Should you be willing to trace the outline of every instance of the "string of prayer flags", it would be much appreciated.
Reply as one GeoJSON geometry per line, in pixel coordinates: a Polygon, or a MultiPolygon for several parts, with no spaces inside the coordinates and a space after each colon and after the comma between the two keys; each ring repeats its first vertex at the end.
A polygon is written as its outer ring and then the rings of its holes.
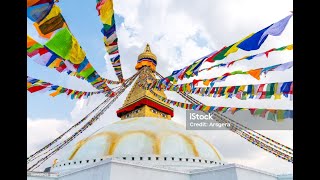
{"type": "Polygon", "coordinates": [[[27,54],[30,58],[36,55],[40,56],[33,58],[34,62],[47,67],[56,69],[59,72],[67,72],[70,76],[74,76],[78,78],[87,80],[90,83],[96,88],[99,89],[109,90],[110,88],[105,84],[120,84],[120,82],[106,79],[101,77],[94,69],[90,63],[86,58],[79,64],[74,64],[70,61],[62,58],[54,52],[49,49],[46,45],[44,46],[40,44],[33,39],[29,36],[27,36],[27,54]]]}
{"type": "MultiPolygon", "coordinates": [[[[283,96],[287,98],[293,99],[293,82],[292,81],[288,82],[281,82],[262,84],[241,85],[235,86],[208,87],[203,87],[183,88],[174,88],[174,86],[169,86],[164,90],[180,92],[184,92],[190,94],[194,94],[202,96],[215,97],[236,98],[241,100],[254,99],[271,99],[273,96],[275,100],[279,99],[283,96]]],[[[186,84],[186,87],[191,87],[186,84]]]]}
{"type": "Polygon", "coordinates": [[[107,51],[110,57],[110,60],[117,76],[119,80],[119,81],[123,81],[123,76],[121,66],[119,50],[118,45],[118,40],[116,32],[116,27],[115,23],[113,5],[113,1],[111,0],[97,0],[96,10],[97,10],[100,17],[101,22],[103,23],[103,27],[101,31],[103,33],[104,37],[104,43],[107,51]]]}
{"type": "MultiPolygon", "coordinates": [[[[65,71],[69,74],[71,74],[82,79],[86,79],[90,76],[95,77],[100,77],[88,61],[85,53],[76,39],[72,34],[69,29],[62,15],[59,7],[55,5],[53,0],[40,0],[38,1],[34,0],[28,2],[27,10],[29,19],[35,22],[34,25],[39,35],[50,40],[46,42],[45,47],[34,46],[33,48],[27,47],[27,53],[30,58],[36,54],[40,54],[40,56],[46,54],[45,59],[41,58],[38,59],[38,63],[44,65],[48,67],[55,68],[60,72],[65,71]],[[45,53],[50,52],[49,55],[45,53]],[[49,64],[47,63],[49,60],[49,64]]],[[[94,86],[99,89],[103,89],[107,90],[110,89],[105,83],[119,84],[115,81],[113,81],[102,78],[97,82],[93,80],[94,86]]]]}
{"type": "Polygon", "coordinates": [[[37,54],[41,52],[40,51],[44,49],[44,46],[37,42],[29,36],[27,34],[27,55],[30,57],[32,57],[37,54]]]}
{"type": "Polygon", "coordinates": [[[166,103],[172,104],[174,106],[186,109],[199,110],[201,110],[207,112],[217,111],[222,113],[231,112],[231,114],[235,114],[234,113],[239,111],[240,110],[249,110],[251,114],[251,115],[260,117],[264,118],[267,117],[267,120],[271,120],[275,122],[281,122],[285,119],[289,118],[293,118],[293,110],[270,109],[249,108],[226,107],[208,106],[201,104],[189,104],[167,99],[167,98],[161,96],[154,92],[154,91],[150,90],[150,92],[160,100],[166,103]]]}
{"type": "Polygon", "coordinates": [[[273,48],[267,51],[260,53],[252,55],[242,57],[242,58],[237,59],[230,62],[217,64],[213,66],[199,70],[201,65],[204,61],[204,60],[209,58],[211,56],[210,54],[201,58],[193,63],[193,64],[182,69],[173,71],[171,75],[167,77],[166,78],[175,84],[178,80],[178,79],[182,80],[185,78],[190,79],[188,78],[193,77],[199,75],[197,74],[203,71],[208,71],[213,69],[214,68],[225,67],[229,67],[233,65],[234,65],[235,62],[246,60],[251,60],[257,57],[260,57],[265,55],[268,59],[268,57],[270,53],[278,51],[293,50],[293,44],[288,45],[277,48],[273,48]]]}
{"type": "Polygon", "coordinates": [[[167,77],[162,79],[162,80],[166,79],[170,81],[173,81],[173,83],[176,83],[178,79],[182,80],[184,77],[189,78],[195,75],[197,75],[200,68],[203,62],[211,56],[214,52],[209,54],[205,56],[204,56],[197,60],[192,64],[183,68],[182,69],[173,71],[171,75],[167,77]]]}
{"type": "Polygon", "coordinates": [[[291,14],[277,22],[272,24],[265,28],[255,33],[252,33],[239,41],[227,47],[224,47],[205,61],[210,62],[214,62],[217,60],[221,60],[228,56],[229,54],[237,52],[239,48],[246,51],[256,50],[260,48],[263,43],[264,43],[268,36],[269,35],[275,36],[279,36],[281,35],[293,14],[291,14]]]}
{"type": "Polygon", "coordinates": [[[46,39],[50,39],[54,32],[62,28],[67,28],[67,24],[64,19],[61,13],[61,11],[59,7],[55,5],[53,0],[41,0],[37,2],[32,2],[28,3],[27,10],[27,16],[30,20],[34,22],[34,26],[37,31],[39,36],[46,39]]]}
{"type": "Polygon", "coordinates": [[[27,0],[27,16],[31,21],[35,22],[39,22],[45,18],[49,13],[54,3],[54,0],[27,0]]]}
{"type": "Polygon", "coordinates": [[[277,48],[273,48],[267,51],[260,53],[248,56],[245,56],[241,58],[237,59],[227,63],[223,63],[217,64],[213,66],[206,68],[202,69],[195,73],[195,71],[192,76],[192,77],[197,76],[197,74],[203,71],[207,71],[212,70],[212,69],[218,67],[216,68],[223,67],[229,67],[233,65],[234,65],[235,62],[246,60],[251,60],[257,57],[260,57],[264,55],[268,58],[268,57],[271,52],[282,51],[289,50],[293,50],[293,44],[291,44],[289,45],[284,46],[277,48]]]}
{"type": "Polygon", "coordinates": [[[75,64],[79,64],[83,61],[85,60],[86,53],[84,52],[76,39],[71,33],[68,28],[63,28],[54,35],[49,41],[45,43],[46,48],[47,47],[56,54],[62,58],[68,60],[72,63],[75,64]]]}
{"type": "Polygon", "coordinates": [[[62,87],[63,86],[54,85],[48,82],[45,82],[41,80],[30,77],[27,76],[27,90],[31,93],[37,92],[41,92],[43,93],[49,91],[55,91],[49,95],[53,97],[54,97],[61,94],[66,94],[66,95],[71,97],[71,99],[76,99],[87,98],[90,96],[103,93],[111,97],[115,95],[116,94],[112,91],[111,90],[107,91],[102,90],[94,92],[90,92],[82,91],[75,90],[62,87]]]}
{"type": "Polygon", "coordinates": [[[268,35],[275,36],[280,36],[284,30],[289,21],[293,15],[294,14],[291,14],[277,22],[272,24],[265,28],[257,32],[236,46],[239,48],[246,51],[256,50],[260,48],[260,47],[264,42],[267,39],[268,35]]]}
{"type": "MultiPolygon", "coordinates": [[[[202,63],[206,62],[210,62],[212,63],[216,61],[217,60],[221,60],[228,56],[229,54],[237,52],[239,48],[246,51],[256,50],[260,48],[260,47],[264,42],[268,36],[268,35],[277,36],[281,35],[286,26],[293,14],[291,14],[277,22],[272,24],[265,28],[255,33],[252,33],[235,43],[227,47],[227,46],[224,47],[219,50],[212,53],[208,55],[198,68],[199,69],[202,63]]],[[[188,78],[197,75],[198,71],[195,70],[186,75],[185,76],[186,70],[190,67],[194,67],[195,64],[199,62],[199,59],[192,64],[182,69],[173,71],[169,79],[174,83],[179,79],[181,80],[186,77],[188,78]]],[[[245,58],[249,60],[253,58],[255,56],[250,56],[245,58]]],[[[269,52],[267,52],[266,55],[267,57],[269,52]]],[[[291,48],[293,46],[291,46],[287,48],[291,48]]],[[[220,66],[224,66],[221,63],[220,66]]],[[[274,50],[270,50],[270,52],[272,51],[274,50]]]]}
{"type": "Polygon", "coordinates": [[[190,83],[172,85],[170,84],[170,80],[168,78],[164,78],[156,81],[158,82],[155,85],[156,88],[161,89],[166,89],[170,88],[175,89],[180,89],[183,87],[188,87],[192,89],[200,82],[203,82],[203,85],[212,87],[215,83],[216,82],[221,82],[226,80],[229,76],[241,74],[247,74],[259,80],[260,80],[261,73],[266,75],[266,74],[271,71],[283,71],[289,69],[293,66],[293,60],[289,62],[275,65],[263,68],[248,70],[250,71],[243,71],[239,70],[223,74],[222,76],[209,79],[198,79],[200,80],[195,79],[190,83]],[[172,86],[173,87],[168,87],[168,86],[172,86]]]}
{"type": "MultiPolygon", "coordinates": [[[[277,157],[279,157],[289,162],[292,162],[293,164],[293,157],[289,155],[288,154],[292,154],[293,153],[289,153],[287,154],[282,152],[278,150],[276,150],[280,148],[270,143],[267,143],[269,146],[268,146],[260,141],[259,142],[259,138],[252,138],[252,136],[248,135],[248,130],[247,132],[241,131],[236,131],[237,135],[238,134],[249,142],[250,142],[254,145],[263,149],[268,152],[272,153],[273,154],[277,157]],[[277,149],[274,149],[273,147],[276,147],[277,149]],[[270,145],[272,146],[271,148],[270,145]]],[[[284,151],[286,152],[285,150],[282,151],[284,151]]]]}

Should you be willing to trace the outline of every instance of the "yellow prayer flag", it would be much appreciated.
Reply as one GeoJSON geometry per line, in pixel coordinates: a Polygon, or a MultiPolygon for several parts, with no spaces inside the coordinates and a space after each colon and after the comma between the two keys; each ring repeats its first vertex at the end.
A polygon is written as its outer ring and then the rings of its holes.
{"type": "Polygon", "coordinates": [[[275,100],[280,99],[281,99],[281,94],[274,94],[275,98],[275,100]]]}
{"type": "Polygon", "coordinates": [[[254,33],[252,33],[250,34],[233,45],[224,55],[224,56],[228,56],[229,54],[237,52],[238,48],[237,46],[242,42],[247,39],[251,37],[254,33]]]}
{"type": "Polygon", "coordinates": [[[49,95],[53,97],[58,96],[56,95],[60,94],[60,91],[62,88],[60,85],[56,90],[56,91],[50,94],[49,95]]]}
{"type": "Polygon", "coordinates": [[[292,50],[293,48],[293,44],[289,45],[285,48],[288,50],[292,50]]]}
{"type": "Polygon", "coordinates": [[[172,82],[173,84],[177,84],[177,80],[175,78],[172,82]]]}
{"type": "Polygon", "coordinates": [[[59,59],[57,58],[47,67],[52,68],[54,68],[56,64],[56,61],[59,59]]]}
{"type": "Polygon", "coordinates": [[[243,92],[246,86],[247,85],[241,85],[238,90],[238,92],[243,92]]]}
{"type": "Polygon", "coordinates": [[[101,6],[100,13],[100,18],[103,24],[111,25],[112,23],[112,17],[114,13],[113,8],[113,4],[112,0],[108,0],[101,6]]]}
{"type": "Polygon", "coordinates": [[[277,99],[281,99],[281,94],[279,94],[277,93],[278,87],[279,86],[278,83],[274,83],[274,87],[273,92],[274,92],[275,100],[277,99]],[[279,95],[280,95],[280,96],[279,97],[279,95]]]}
{"type": "Polygon", "coordinates": [[[38,81],[33,84],[35,85],[41,85],[43,81],[44,80],[38,80],[38,81]]]}
{"type": "Polygon", "coordinates": [[[209,111],[210,110],[210,106],[204,106],[206,107],[202,110],[206,111],[209,111]]]}
{"type": "Polygon", "coordinates": [[[54,5],[53,6],[48,15],[42,20],[37,24],[40,26],[47,21],[54,17],[58,16],[61,12],[60,8],[58,6],[54,5]]]}
{"type": "Polygon", "coordinates": [[[228,98],[229,92],[228,94],[228,90],[229,88],[230,90],[231,86],[227,86],[224,92],[225,92],[225,98],[228,98]]]}
{"type": "Polygon", "coordinates": [[[73,64],[80,64],[85,58],[86,54],[80,46],[78,42],[74,36],[72,36],[72,47],[67,57],[73,64]]]}

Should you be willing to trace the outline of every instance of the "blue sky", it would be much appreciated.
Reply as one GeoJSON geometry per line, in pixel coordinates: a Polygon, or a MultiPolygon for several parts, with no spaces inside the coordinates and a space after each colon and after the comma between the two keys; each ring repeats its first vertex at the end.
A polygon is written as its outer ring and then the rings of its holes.
{"type": "MultiPolygon", "coordinates": [[[[85,51],[90,62],[99,74],[106,73],[106,65],[110,67],[109,71],[113,71],[111,63],[106,64],[104,58],[105,52],[103,41],[103,36],[101,32],[102,24],[95,8],[96,1],[84,1],[75,5],[74,1],[60,1],[58,4],[66,21],[72,32],[79,42],[82,47],[85,51]]],[[[45,118],[70,119],[70,113],[74,107],[76,100],[72,100],[64,95],[60,95],[53,98],[49,96],[49,92],[43,93],[32,93],[27,92],[27,107],[28,117],[35,118],[45,118]]],[[[79,80],[73,77],[68,76],[65,72],[60,73],[52,69],[40,65],[31,60],[34,58],[28,58],[27,69],[29,76],[70,88],[74,88],[68,85],[68,81],[73,81],[82,84],[89,84],[84,80],[79,80]]],[[[31,21],[28,18],[28,34],[36,39],[40,37],[35,36],[35,31],[31,21]]],[[[125,19],[119,15],[115,15],[116,25],[121,24],[125,19]]],[[[106,78],[117,80],[116,76],[106,78]]],[[[90,91],[96,91],[93,87],[90,91]]]]}
{"type": "MultiPolygon", "coordinates": [[[[151,49],[158,58],[157,71],[165,76],[170,74],[174,70],[179,69],[191,63],[198,58],[208,54],[213,51],[232,44],[251,33],[259,30],[287,16],[293,8],[291,0],[280,1],[276,0],[261,1],[251,0],[225,0],[221,1],[203,0],[164,0],[160,1],[148,0],[114,0],[114,6],[122,67],[126,79],[136,72],[134,68],[137,57],[143,50],[146,43],[150,43],[151,49]]],[[[32,93],[27,92],[28,138],[28,154],[34,152],[45,145],[63,132],[93,109],[103,100],[103,96],[93,96],[89,103],[85,100],[72,100],[64,94],[51,98],[48,93],[32,93]]],[[[95,0],[80,1],[74,0],[61,0],[57,5],[61,8],[62,14],[69,26],[71,31],[87,54],[87,58],[99,74],[108,79],[117,80],[116,76],[110,62],[103,43],[103,36],[101,32],[102,25],[97,14],[95,0]]],[[[292,172],[292,165],[252,145],[229,131],[201,131],[200,135],[205,137],[219,149],[227,161],[242,164],[271,172],[280,173],[292,172]]],[[[36,64],[32,59],[28,59],[27,68],[29,76],[69,88],[88,91],[96,90],[87,82],[36,64]]],[[[257,58],[253,61],[241,61],[228,69],[222,68],[199,74],[199,78],[216,77],[229,71],[260,68],[293,60],[292,51],[271,53],[269,58],[261,57],[257,58]]],[[[292,102],[287,99],[275,100],[253,100],[243,101],[235,99],[213,98],[203,98],[194,96],[206,104],[216,106],[229,106],[292,109],[292,102]]],[[[293,43],[292,18],[281,36],[268,38],[258,51],[246,52],[241,50],[233,54],[221,62],[227,62],[242,57],[293,43]]],[[[217,83],[220,87],[236,84],[257,84],[262,83],[291,81],[293,78],[292,69],[287,71],[270,73],[259,81],[251,77],[240,76],[232,76],[225,82],[217,83]]],[[[121,107],[127,92],[126,91],[113,105],[93,126],[75,140],[75,142],[105,125],[118,121],[115,111],[121,107]]],[[[265,131],[264,134],[292,148],[292,131],[265,131]]],[[[185,124],[185,110],[174,107],[175,116],[172,120],[183,125],[185,124]]],[[[30,36],[41,42],[29,20],[27,29],[30,36]]],[[[165,92],[169,99],[180,101],[185,101],[174,93],[165,92]]],[[[252,118],[256,121],[265,119],[252,118]]],[[[204,68],[211,64],[203,64],[204,68]]]]}

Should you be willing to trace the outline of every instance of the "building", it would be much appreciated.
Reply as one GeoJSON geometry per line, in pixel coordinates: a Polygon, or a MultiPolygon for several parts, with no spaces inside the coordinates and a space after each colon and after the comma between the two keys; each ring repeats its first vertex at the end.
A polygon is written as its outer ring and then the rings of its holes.
{"type": "MultiPolygon", "coordinates": [[[[139,55],[137,64],[135,68],[139,70],[145,66],[144,70],[140,73],[138,78],[129,93],[122,107],[116,112],[121,121],[103,127],[94,133],[76,143],[72,150],[65,153],[65,157],[48,169],[49,172],[28,172],[28,179],[33,180],[37,179],[80,180],[86,180],[90,179],[99,180],[119,180],[128,179],[151,180],[149,179],[160,180],[166,179],[173,180],[241,180],[265,180],[292,179],[292,175],[283,175],[279,176],[274,174],[235,164],[225,162],[223,157],[215,146],[191,131],[187,131],[184,127],[170,120],[174,115],[173,108],[168,104],[158,100],[150,91],[142,88],[139,82],[144,81],[148,82],[147,74],[155,78],[154,72],[157,64],[157,58],[151,51],[148,44],[143,53],[139,55]]],[[[154,92],[166,98],[166,96],[163,91],[154,90],[154,92]]]]}

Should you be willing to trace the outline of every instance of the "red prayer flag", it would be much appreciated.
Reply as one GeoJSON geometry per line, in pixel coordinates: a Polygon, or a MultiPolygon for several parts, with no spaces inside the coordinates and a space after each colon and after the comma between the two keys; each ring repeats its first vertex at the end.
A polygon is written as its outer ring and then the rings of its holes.
{"type": "Polygon", "coordinates": [[[227,67],[228,67],[234,64],[236,61],[231,61],[233,62],[228,63],[227,67]]]}
{"type": "Polygon", "coordinates": [[[202,80],[198,80],[194,79],[192,83],[193,85],[197,85],[199,81],[200,81],[202,80]]]}
{"type": "Polygon", "coordinates": [[[45,86],[33,86],[27,89],[30,93],[33,93],[41,90],[47,87],[45,86]]]}
{"type": "Polygon", "coordinates": [[[48,52],[50,52],[45,48],[39,48],[38,51],[40,55],[40,56],[48,52]]]}
{"type": "Polygon", "coordinates": [[[249,108],[249,110],[251,114],[252,115],[253,115],[256,109],[257,108],[249,108]]]}
{"type": "Polygon", "coordinates": [[[219,112],[223,110],[224,107],[218,107],[218,109],[217,109],[219,112]]]}
{"type": "Polygon", "coordinates": [[[268,58],[268,54],[276,49],[274,48],[271,49],[265,52],[267,58],[268,58]]]}
{"type": "Polygon", "coordinates": [[[229,88],[227,92],[230,93],[231,93],[235,90],[235,86],[233,86],[229,88]]]}

